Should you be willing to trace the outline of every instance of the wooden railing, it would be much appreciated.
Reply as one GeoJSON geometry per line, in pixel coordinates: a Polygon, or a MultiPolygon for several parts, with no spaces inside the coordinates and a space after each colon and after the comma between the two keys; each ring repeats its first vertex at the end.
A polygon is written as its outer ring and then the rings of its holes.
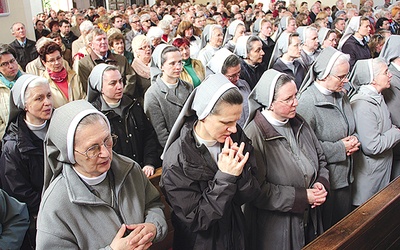
{"type": "Polygon", "coordinates": [[[149,178],[153,185],[159,190],[163,204],[165,205],[164,212],[167,221],[168,227],[168,233],[166,237],[163,241],[153,244],[150,249],[153,250],[165,250],[172,249],[173,235],[174,230],[171,221],[171,210],[168,204],[165,199],[165,198],[160,189],[159,185],[160,177],[161,179],[162,168],[158,168],[155,173],[154,175],[149,178]]]}
{"type": "Polygon", "coordinates": [[[303,248],[304,250],[341,249],[400,249],[400,177],[393,181],[385,188],[371,198],[365,203],[351,213],[315,240],[303,248]]]}

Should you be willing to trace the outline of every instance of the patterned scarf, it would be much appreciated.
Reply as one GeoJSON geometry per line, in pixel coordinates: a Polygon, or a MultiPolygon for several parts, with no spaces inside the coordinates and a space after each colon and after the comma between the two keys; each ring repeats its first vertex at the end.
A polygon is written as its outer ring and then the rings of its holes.
{"type": "Polygon", "coordinates": [[[10,81],[2,74],[0,72],[0,80],[7,88],[11,89],[14,85],[15,81],[22,75],[22,73],[19,69],[16,76],[14,79],[15,80],[10,81]]]}

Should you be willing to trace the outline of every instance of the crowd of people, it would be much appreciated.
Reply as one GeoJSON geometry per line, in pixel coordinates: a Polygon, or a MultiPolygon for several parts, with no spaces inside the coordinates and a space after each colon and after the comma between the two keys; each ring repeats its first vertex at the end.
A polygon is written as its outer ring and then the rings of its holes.
{"type": "Polygon", "coordinates": [[[311,5],[272,0],[268,7],[243,1],[207,5],[184,3],[170,5],[163,1],[151,6],[122,6],[117,10],[108,10],[104,7],[53,11],[37,14],[31,24],[16,22],[10,27],[15,40],[7,44],[0,44],[0,135],[2,139],[0,163],[0,249],[147,249],[166,237],[168,229],[160,194],[148,179],[161,168],[160,187],[172,211],[171,220],[174,228],[173,249],[300,249],[366,201],[400,175],[400,47],[400,4],[385,0],[383,6],[375,6],[372,0],[363,1],[359,6],[339,0],[332,7],[317,1],[311,5]],[[26,25],[35,25],[35,37],[27,38],[26,25]]]}

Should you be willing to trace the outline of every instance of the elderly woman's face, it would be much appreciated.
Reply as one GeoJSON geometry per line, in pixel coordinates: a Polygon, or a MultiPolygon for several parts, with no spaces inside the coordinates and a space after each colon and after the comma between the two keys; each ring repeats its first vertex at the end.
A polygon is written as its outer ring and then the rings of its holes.
{"type": "Polygon", "coordinates": [[[28,88],[29,94],[25,104],[26,118],[30,123],[34,124],[39,125],[44,123],[44,121],[49,120],[52,114],[52,96],[50,88],[48,84],[42,84],[34,87],[28,88]]]}
{"type": "Polygon", "coordinates": [[[296,32],[297,27],[296,22],[295,20],[290,20],[286,28],[286,31],[290,33],[292,33],[296,32]]]}
{"type": "Polygon", "coordinates": [[[152,53],[150,44],[149,43],[145,41],[145,43],[144,41],[139,49],[138,47],[137,54],[139,59],[143,59],[147,58],[147,59],[151,58],[151,53],[152,53]]]}
{"type": "Polygon", "coordinates": [[[3,54],[0,59],[0,72],[3,76],[9,80],[14,80],[18,72],[18,64],[16,60],[12,54],[3,54]]]}
{"type": "Polygon", "coordinates": [[[390,88],[390,83],[392,75],[389,71],[388,68],[388,66],[384,65],[383,67],[382,65],[381,73],[379,73],[376,77],[375,75],[374,81],[377,87],[378,92],[381,92],[382,90],[390,88]]]}
{"type": "Polygon", "coordinates": [[[59,51],[54,51],[53,53],[49,54],[46,55],[46,60],[44,63],[45,67],[52,72],[58,72],[62,71],[64,67],[63,64],[63,59],[59,51]]]}
{"type": "Polygon", "coordinates": [[[261,41],[253,41],[251,45],[251,49],[248,54],[248,58],[250,62],[254,65],[261,63],[264,55],[265,54],[263,50],[262,49],[262,45],[261,41]]]}
{"type": "Polygon", "coordinates": [[[212,35],[209,42],[211,46],[215,47],[216,48],[221,46],[223,42],[223,35],[222,30],[218,28],[214,28],[212,32],[212,35]]]}
{"type": "Polygon", "coordinates": [[[125,44],[123,39],[119,40],[114,40],[112,48],[116,54],[118,54],[123,55],[124,53],[125,47],[124,49],[125,45],[125,44]]]}
{"type": "Polygon", "coordinates": [[[163,76],[164,76],[171,79],[178,79],[182,70],[182,57],[180,52],[178,51],[174,51],[176,52],[170,52],[165,55],[166,56],[166,60],[162,66],[161,67],[162,73],[163,71],[163,76]]]}
{"type": "Polygon", "coordinates": [[[296,108],[298,104],[296,97],[297,92],[297,88],[294,82],[287,82],[277,91],[276,96],[276,100],[273,101],[271,105],[270,110],[273,112],[274,116],[277,120],[284,121],[288,119],[294,118],[296,114],[296,108]]]}
{"type": "Polygon", "coordinates": [[[235,31],[235,33],[233,38],[234,42],[235,40],[236,42],[239,37],[244,35],[245,30],[245,26],[243,25],[238,25],[235,31]]]}
{"type": "Polygon", "coordinates": [[[334,67],[334,72],[329,74],[326,81],[325,82],[324,87],[331,91],[336,92],[341,92],[343,89],[344,85],[348,80],[347,75],[349,72],[350,66],[348,62],[344,62],[334,67]]]}
{"type": "Polygon", "coordinates": [[[242,104],[236,105],[229,104],[225,102],[221,102],[217,109],[217,113],[209,115],[201,121],[202,125],[201,134],[199,134],[203,139],[208,140],[215,140],[221,143],[224,143],[226,138],[232,134],[237,132],[236,125],[241,116],[242,110],[242,104]]]}
{"type": "Polygon", "coordinates": [[[74,153],[75,160],[76,162],[74,166],[77,171],[81,174],[87,177],[95,177],[99,176],[110,169],[112,158],[112,140],[110,132],[108,126],[104,120],[99,122],[81,127],[75,134],[74,153]],[[93,148],[99,148],[98,157],[88,158],[85,153],[85,152],[93,150],[93,148]]]}

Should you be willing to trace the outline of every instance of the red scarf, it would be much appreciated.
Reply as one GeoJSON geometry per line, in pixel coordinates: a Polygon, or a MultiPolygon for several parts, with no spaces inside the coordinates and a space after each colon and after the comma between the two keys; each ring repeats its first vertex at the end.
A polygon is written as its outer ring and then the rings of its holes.
{"type": "Polygon", "coordinates": [[[52,80],[57,86],[65,96],[68,101],[68,88],[69,90],[68,81],[68,73],[66,69],[64,67],[63,70],[59,72],[54,72],[48,71],[49,75],[52,80]]]}

